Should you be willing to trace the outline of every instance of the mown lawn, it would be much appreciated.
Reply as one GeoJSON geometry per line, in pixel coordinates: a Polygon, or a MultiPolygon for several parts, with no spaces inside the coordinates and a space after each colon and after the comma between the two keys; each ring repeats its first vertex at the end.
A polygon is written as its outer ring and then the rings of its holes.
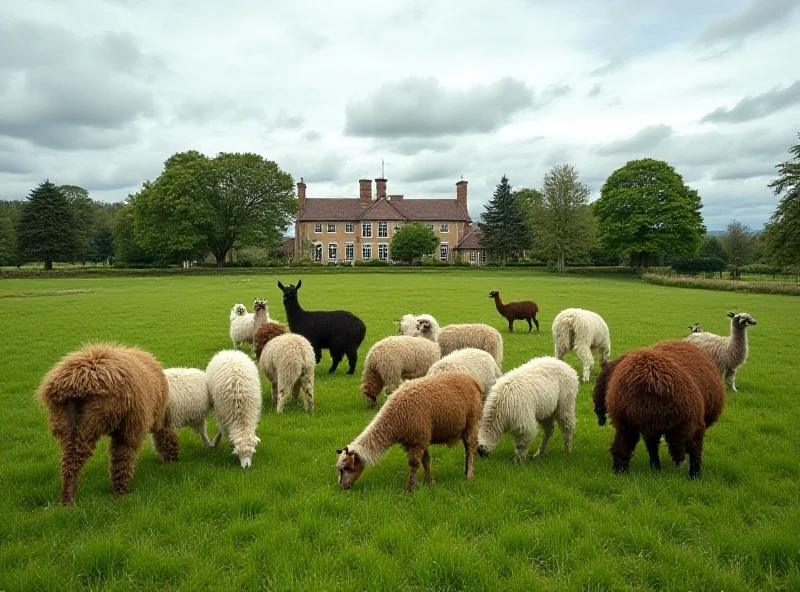
{"type": "Polygon", "coordinates": [[[298,276],[21,280],[0,281],[2,445],[0,449],[0,590],[208,590],[268,589],[276,590],[800,590],[800,368],[798,360],[800,301],[795,297],[688,290],[643,284],[631,278],[565,277],[520,270],[509,272],[447,272],[439,274],[318,274],[305,276],[299,298],[306,308],[348,308],[364,319],[369,329],[356,376],[327,375],[330,360],[326,353],[317,373],[317,410],[309,417],[296,402],[279,418],[267,403],[258,433],[262,440],[250,471],[239,469],[227,443],[209,452],[191,430],[182,431],[180,462],[162,467],[147,441],[135,470],[130,496],[115,501],[109,492],[107,442],[103,440],[81,476],[74,509],[59,508],[58,449],[33,392],[42,376],[59,357],[89,339],[114,339],[149,349],[166,365],[204,367],[215,352],[228,346],[228,314],[233,303],[266,297],[273,317],[286,320],[276,280],[296,283],[298,276]],[[367,347],[397,330],[394,321],[405,312],[433,313],[441,323],[486,322],[504,331],[505,371],[535,356],[552,355],[551,321],[561,308],[583,306],[603,315],[611,328],[613,355],[662,339],[684,337],[693,323],[727,335],[729,309],[750,311],[759,324],[750,330],[751,353],[720,421],[706,435],[703,479],[689,482],[686,467],[673,468],[662,445],[663,474],[651,474],[643,444],[636,450],[629,475],[613,476],[608,449],[614,428],[597,426],[591,404],[591,383],[580,388],[575,452],[567,457],[558,431],[546,457],[512,467],[513,444],[507,435],[490,459],[477,459],[473,483],[462,481],[464,449],[431,448],[434,484],[409,495],[403,492],[407,471],[404,451],[395,447],[377,467],[368,469],[351,492],[336,487],[335,451],[356,436],[372,416],[357,386],[367,347]],[[532,298],[540,304],[541,334],[508,333],[487,293],[497,288],[506,300],[532,298]],[[54,296],[7,296],[65,290],[82,291],[54,296]]]}

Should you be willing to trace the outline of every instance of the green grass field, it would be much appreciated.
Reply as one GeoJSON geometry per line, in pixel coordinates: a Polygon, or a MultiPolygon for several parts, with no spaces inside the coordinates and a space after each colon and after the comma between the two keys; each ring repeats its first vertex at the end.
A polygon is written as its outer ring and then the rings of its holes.
{"type": "MultiPolygon", "coordinates": [[[[192,431],[183,430],[179,463],[162,467],[147,440],[132,479],[130,496],[116,500],[110,493],[107,444],[104,438],[82,473],[74,509],[59,508],[58,448],[34,392],[44,373],[63,355],[89,339],[112,339],[149,349],[167,366],[204,367],[216,351],[228,347],[228,314],[233,303],[267,297],[272,318],[286,320],[276,280],[297,283],[298,275],[118,279],[6,280],[0,283],[2,378],[0,481],[0,590],[239,590],[800,590],[800,367],[797,362],[799,301],[794,297],[678,289],[645,284],[628,277],[562,277],[520,270],[476,273],[308,275],[299,296],[306,309],[348,308],[363,318],[369,328],[356,375],[326,374],[331,361],[326,352],[317,371],[316,410],[310,417],[294,402],[280,418],[274,414],[264,382],[265,407],[258,433],[262,440],[249,471],[240,469],[227,443],[208,451],[192,431]],[[574,454],[566,456],[558,429],[546,456],[512,467],[513,443],[507,434],[490,459],[476,459],[474,482],[463,482],[463,448],[431,447],[434,486],[404,494],[407,466],[404,452],[397,446],[347,493],[337,489],[334,451],[354,438],[373,416],[357,388],[364,356],[373,342],[396,331],[395,320],[405,312],[432,313],[442,323],[487,322],[504,332],[506,371],[536,356],[552,355],[551,321],[561,308],[583,306],[603,315],[611,329],[613,355],[666,338],[683,338],[693,322],[727,335],[729,310],[749,311],[759,322],[750,332],[751,356],[736,376],[739,393],[727,392],[728,407],[706,436],[703,479],[688,481],[686,465],[673,469],[662,444],[663,473],[650,473],[645,447],[639,443],[628,476],[612,475],[609,448],[614,428],[597,426],[591,403],[591,384],[581,386],[574,454]],[[540,304],[541,334],[508,333],[487,292],[498,288],[506,301],[532,298],[540,304]],[[41,293],[79,289],[76,293],[48,296],[41,293]]],[[[573,353],[566,360],[579,369],[573,353]]]]}

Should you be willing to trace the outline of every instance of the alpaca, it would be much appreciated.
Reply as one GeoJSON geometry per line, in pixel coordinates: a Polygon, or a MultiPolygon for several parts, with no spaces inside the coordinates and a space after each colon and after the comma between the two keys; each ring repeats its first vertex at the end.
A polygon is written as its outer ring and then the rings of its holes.
{"type": "Polygon", "coordinates": [[[490,390],[502,373],[491,354],[482,350],[474,348],[464,348],[453,352],[442,358],[431,366],[426,375],[430,376],[447,371],[460,372],[471,376],[482,386],[484,399],[488,396],[490,390]]]}
{"type": "Polygon", "coordinates": [[[218,432],[213,442],[214,447],[218,446],[223,434],[233,446],[233,454],[238,457],[241,468],[251,468],[252,458],[260,441],[256,434],[262,404],[261,385],[257,367],[247,354],[234,350],[224,350],[217,353],[211,360],[206,369],[208,387],[216,414],[218,423],[218,432]]]}
{"type": "Polygon", "coordinates": [[[375,343],[369,350],[365,359],[361,382],[361,389],[370,407],[374,407],[381,391],[385,388],[387,394],[391,394],[400,384],[403,379],[411,379],[425,376],[431,366],[440,359],[441,355],[439,346],[431,341],[407,336],[389,336],[375,343]]]}
{"type": "Polygon", "coordinates": [[[273,321],[271,321],[261,325],[255,333],[253,341],[254,349],[256,357],[256,361],[260,360],[261,354],[265,345],[272,339],[286,333],[287,331],[286,327],[273,321]]]}
{"type": "Polygon", "coordinates": [[[240,349],[241,345],[246,342],[252,342],[253,339],[254,313],[247,313],[245,305],[240,303],[233,306],[230,316],[230,328],[229,333],[234,349],[240,349]]]}
{"type": "Polygon", "coordinates": [[[690,333],[698,333],[702,332],[702,330],[699,324],[700,323],[695,323],[694,326],[689,326],[688,328],[690,331],[690,333]]]}
{"type": "Polygon", "coordinates": [[[477,434],[481,413],[481,387],[472,377],[454,372],[444,372],[436,375],[410,380],[402,384],[387,401],[364,430],[348,446],[338,450],[337,468],[339,475],[338,482],[342,489],[350,489],[367,467],[377,464],[383,455],[395,444],[401,444],[408,454],[409,474],[405,491],[411,492],[416,488],[418,471],[421,463],[425,472],[425,484],[431,484],[430,459],[428,449],[431,444],[446,444],[454,447],[460,439],[463,443],[466,455],[465,477],[468,481],[473,478],[474,457],[477,447],[477,434]]]}
{"type": "Polygon", "coordinates": [[[529,334],[532,330],[532,321],[539,332],[539,323],[536,317],[539,309],[537,304],[532,301],[521,301],[504,304],[501,299],[499,291],[493,291],[489,293],[489,297],[494,299],[495,305],[498,312],[508,321],[509,329],[509,333],[513,333],[513,324],[515,320],[526,320],[529,326],[529,334]]]}
{"type": "Polygon", "coordinates": [[[571,366],[553,357],[536,358],[505,374],[493,386],[486,401],[480,427],[478,453],[485,458],[493,451],[504,433],[510,432],[514,435],[515,449],[515,462],[522,463],[526,459],[529,446],[535,437],[540,425],[545,432],[535,457],[544,455],[557,422],[562,432],[566,452],[571,453],[573,446],[573,436],[576,425],[575,407],[579,386],[577,373],[571,366]]]}
{"type": "Polygon", "coordinates": [[[705,431],[716,422],[724,407],[724,387],[720,376],[711,359],[692,344],[676,340],[658,342],[650,347],[629,351],[611,362],[604,362],[593,390],[593,402],[599,425],[605,425],[608,413],[616,432],[611,448],[613,472],[618,473],[628,472],[631,457],[641,435],[644,439],[650,458],[650,469],[661,470],[658,448],[663,434],[671,456],[677,467],[689,453],[689,478],[700,477],[705,431]]]}
{"type": "Polygon", "coordinates": [[[314,405],[314,399],[315,361],[313,348],[306,338],[296,334],[276,335],[265,344],[259,356],[259,366],[272,385],[272,398],[277,414],[282,414],[285,403],[290,396],[298,398],[301,387],[305,394],[304,407],[306,411],[313,411],[314,405]]]}
{"type": "Polygon", "coordinates": [[[176,432],[186,425],[198,434],[206,447],[214,447],[208,436],[206,418],[213,407],[213,400],[209,394],[205,371],[193,368],[169,368],[164,370],[169,384],[169,400],[168,413],[170,420],[170,427],[176,432]]]}
{"type": "Polygon", "coordinates": [[[255,335],[260,326],[271,321],[268,311],[267,301],[263,299],[255,299],[253,305],[253,336],[251,339],[254,350],[255,348],[255,335]]]}
{"type": "Polygon", "coordinates": [[[141,349],[110,343],[88,344],[65,356],[47,373],[38,389],[40,399],[48,409],[50,430],[58,441],[61,448],[62,506],[73,505],[79,475],[101,435],[110,435],[110,478],[114,496],[128,494],[130,479],[143,441],[149,431],[152,436],[154,448],[164,463],[176,461],[180,444],[176,435],[171,429],[168,415],[169,385],[161,365],[155,357],[141,349]]]}
{"type": "Polygon", "coordinates": [[[247,310],[244,304],[240,303],[236,303],[232,308],[230,312],[230,316],[229,320],[232,321],[238,316],[243,316],[247,314],[247,310]]]}
{"type": "Polygon", "coordinates": [[[591,369],[594,364],[592,350],[599,351],[601,358],[601,363],[608,360],[611,348],[610,343],[609,329],[602,317],[594,312],[577,308],[571,308],[561,311],[555,318],[552,325],[552,333],[555,346],[555,358],[563,360],[567,352],[573,348],[583,364],[583,370],[582,379],[584,383],[589,381],[591,369]]]}
{"type": "Polygon", "coordinates": [[[446,356],[454,351],[465,348],[474,348],[483,350],[491,354],[500,368],[502,368],[503,352],[503,341],[500,332],[486,324],[453,324],[441,328],[435,318],[430,315],[424,314],[415,316],[411,315],[406,315],[401,319],[400,328],[405,335],[420,336],[439,344],[442,356],[446,356]],[[412,329],[411,319],[416,320],[416,324],[412,329]]]}
{"type": "Polygon", "coordinates": [[[284,286],[279,280],[278,287],[282,290],[284,305],[290,330],[294,333],[304,336],[312,345],[315,355],[316,365],[320,362],[323,349],[329,349],[333,361],[329,373],[334,373],[345,354],[349,365],[348,374],[354,374],[358,358],[358,350],[366,335],[366,327],[362,320],[349,311],[303,311],[297,298],[297,293],[301,286],[301,279],[297,285],[284,286]]]}
{"type": "Polygon", "coordinates": [[[730,336],[722,337],[709,332],[694,332],[687,336],[684,340],[697,346],[708,354],[734,392],[738,392],[735,383],[735,375],[738,368],[746,361],[748,354],[748,343],[746,329],[758,323],[746,312],[736,314],[730,311],[727,316],[731,318],[731,325],[730,336]]]}

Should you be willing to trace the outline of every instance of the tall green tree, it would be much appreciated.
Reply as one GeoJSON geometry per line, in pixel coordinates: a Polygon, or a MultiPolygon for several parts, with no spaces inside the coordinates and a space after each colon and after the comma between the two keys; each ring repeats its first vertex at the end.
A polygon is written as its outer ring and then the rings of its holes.
{"type": "Polygon", "coordinates": [[[522,209],[514,194],[506,176],[504,174],[501,181],[496,187],[493,198],[486,206],[479,226],[482,232],[481,247],[489,252],[491,257],[504,262],[510,257],[516,256],[531,245],[530,231],[526,225],[522,209]]]}
{"type": "Polygon", "coordinates": [[[391,251],[392,257],[412,264],[414,259],[434,253],[439,243],[439,240],[434,233],[421,223],[406,224],[394,234],[391,243],[391,251]]]}
{"type": "Polygon", "coordinates": [[[595,210],[599,219],[599,229],[603,240],[609,248],[630,254],[632,266],[648,268],[651,255],[659,253],[670,256],[694,256],[699,249],[705,230],[700,211],[702,204],[697,191],[685,185],[681,176],[666,162],[648,158],[629,162],[611,175],[601,189],[601,196],[595,203],[595,210]]]}
{"type": "Polygon", "coordinates": [[[590,192],[587,186],[580,182],[577,170],[572,165],[556,165],[545,175],[541,192],[533,190],[520,190],[517,194],[517,198],[526,212],[534,242],[550,261],[555,261],[556,270],[563,274],[567,259],[585,256],[593,246],[595,238],[595,220],[588,202],[590,192]]]}
{"type": "Polygon", "coordinates": [[[114,214],[111,221],[111,227],[113,235],[113,251],[115,260],[125,264],[146,263],[150,263],[154,261],[154,257],[137,244],[135,237],[135,219],[133,207],[130,203],[124,203],[114,214]]]}
{"type": "Polygon", "coordinates": [[[88,190],[75,186],[63,185],[58,188],[66,195],[72,208],[75,227],[75,249],[73,256],[75,262],[84,264],[88,261],[93,261],[97,259],[94,238],[96,226],[96,204],[89,196],[88,190]]]}
{"type": "Polygon", "coordinates": [[[789,160],[777,165],[778,175],[768,186],[780,200],[766,227],[764,239],[766,253],[777,266],[784,267],[796,266],[800,265],[800,143],[791,147],[789,151],[792,156],[789,160]]]}
{"type": "Polygon", "coordinates": [[[166,161],[164,170],[154,182],[145,184],[133,198],[137,243],[150,252],[186,256],[193,255],[204,249],[213,253],[219,266],[223,265],[228,251],[237,246],[268,246],[278,241],[296,213],[297,207],[292,177],[273,162],[253,153],[221,153],[212,159],[194,150],[175,154],[166,161]]]}
{"type": "Polygon", "coordinates": [[[722,242],[715,236],[707,236],[704,239],[699,252],[700,257],[708,259],[709,258],[715,257],[727,263],[728,259],[728,255],[722,242]]]}
{"type": "Polygon", "coordinates": [[[0,217],[0,265],[5,266],[15,264],[17,256],[17,246],[16,233],[12,219],[9,217],[0,217]]]}
{"type": "Polygon", "coordinates": [[[733,218],[726,226],[726,232],[722,239],[726,254],[728,263],[732,268],[732,275],[737,278],[741,276],[738,268],[751,262],[752,244],[752,239],[750,230],[746,225],[733,218]]]}
{"type": "Polygon", "coordinates": [[[73,210],[67,196],[56,186],[48,180],[33,189],[23,208],[18,225],[17,236],[19,256],[21,261],[43,261],[45,269],[52,269],[53,261],[58,260],[65,261],[70,259],[76,248],[76,237],[73,210]]]}

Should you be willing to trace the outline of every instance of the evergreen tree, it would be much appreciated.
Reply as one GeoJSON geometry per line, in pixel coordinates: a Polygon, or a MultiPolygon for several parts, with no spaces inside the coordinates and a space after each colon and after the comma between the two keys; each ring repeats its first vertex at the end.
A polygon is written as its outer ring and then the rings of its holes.
{"type": "Polygon", "coordinates": [[[52,269],[53,260],[67,261],[74,252],[76,245],[76,236],[73,212],[70,202],[64,193],[48,180],[34,189],[28,197],[19,220],[17,236],[19,256],[21,261],[43,261],[46,270],[52,269]]]}
{"type": "Polygon", "coordinates": [[[479,226],[482,232],[481,247],[490,252],[491,257],[505,262],[509,257],[519,255],[522,251],[530,246],[530,234],[525,222],[525,217],[505,174],[496,188],[493,198],[486,206],[479,226]]]}
{"type": "Polygon", "coordinates": [[[780,197],[780,201],[767,226],[764,237],[766,252],[775,264],[782,267],[790,267],[800,265],[800,143],[790,148],[791,159],[778,165],[778,177],[771,182],[768,187],[772,189],[775,195],[780,197]]]}

